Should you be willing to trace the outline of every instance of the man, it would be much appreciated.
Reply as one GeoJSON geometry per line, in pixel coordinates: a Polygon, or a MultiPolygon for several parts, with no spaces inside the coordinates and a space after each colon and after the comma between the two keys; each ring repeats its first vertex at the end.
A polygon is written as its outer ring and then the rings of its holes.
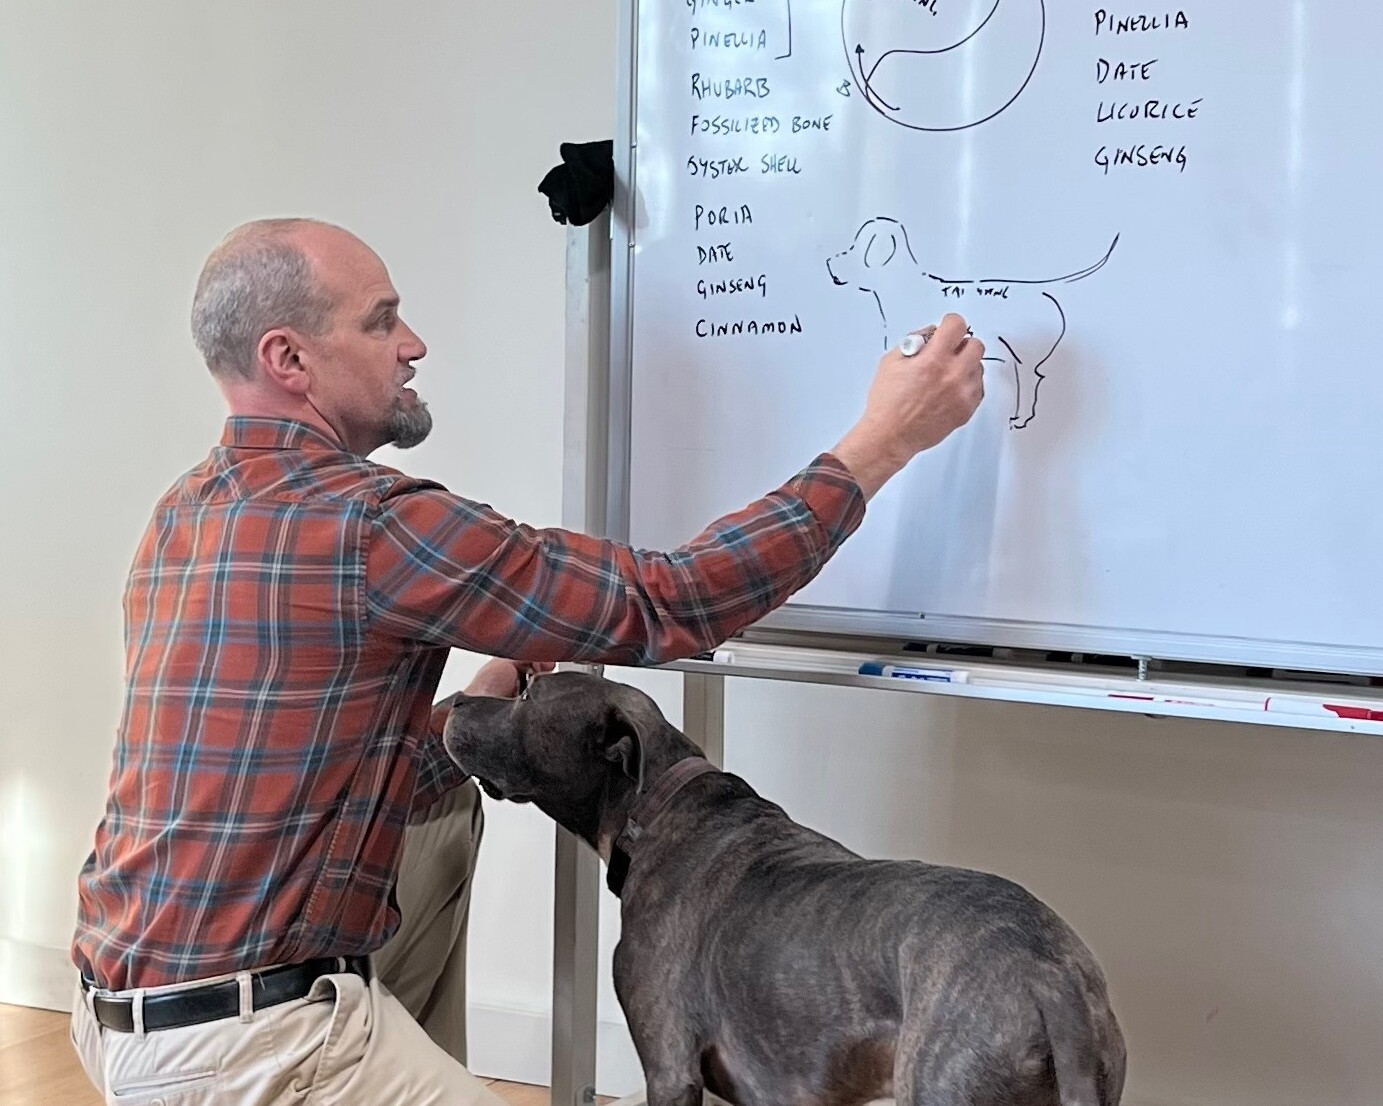
{"type": "Polygon", "coordinates": [[[159,501],[136,555],[125,591],[127,687],[107,808],[82,875],[73,957],[81,973],[72,1036],[89,1074],[111,1102],[284,1103],[453,1103],[498,1101],[464,1067],[464,944],[470,884],[482,824],[476,788],[451,764],[440,741],[447,705],[431,703],[451,647],[494,656],[467,691],[512,697],[521,673],[565,661],[649,665],[709,649],[779,605],[813,577],[862,518],[867,500],[914,456],[968,421],[981,398],[981,347],[958,316],[946,316],[917,356],[889,353],[880,362],[859,423],[790,481],[671,554],[646,554],[571,532],[526,528],[438,486],[366,460],[382,444],[417,445],[432,425],[426,406],[408,384],[427,349],[399,316],[399,297],[380,258],[347,231],[310,220],[270,220],[239,227],[208,258],[193,298],[193,334],[230,411],[220,444],[159,501]]]}

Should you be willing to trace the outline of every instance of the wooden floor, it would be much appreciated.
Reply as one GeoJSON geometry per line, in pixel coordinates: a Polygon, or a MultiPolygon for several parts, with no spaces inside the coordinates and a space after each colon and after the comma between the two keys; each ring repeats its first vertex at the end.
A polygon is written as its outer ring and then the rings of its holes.
{"type": "MultiPolygon", "coordinates": [[[[68,1015],[60,1013],[0,1005],[0,1103],[4,1106],[104,1106],[102,1097],[86,1078],[68,1038],[68,1015]]],[[[490,1080],[490,1086],[513,1106],[548,1106],[549,1088],[490,1080]]]]}

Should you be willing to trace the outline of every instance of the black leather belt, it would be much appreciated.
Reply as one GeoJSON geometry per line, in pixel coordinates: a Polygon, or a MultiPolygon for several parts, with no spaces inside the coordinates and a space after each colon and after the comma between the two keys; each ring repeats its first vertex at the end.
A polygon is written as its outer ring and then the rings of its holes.
{"type": "MultiPolygon", "coordinates": [[[[185,1026],[240,1016],[241,1008],[240,983],[234,978],[213,983],[143,996],[143,1024],[146,1032],[185,1026]]],[[[251,973],[251,1009],[261,1009],[308,995],[314,981],[324,975],[348,971],[370,980],[370,963],[367,956],[317,959],[251,973]]],[[[128,994],[116,995],[105,994],[90,980],[83,978],[83,986],[91,995],[93,1014],[102,1026],[118,1032],[134,1032],[134,997],[128,994]]]]}

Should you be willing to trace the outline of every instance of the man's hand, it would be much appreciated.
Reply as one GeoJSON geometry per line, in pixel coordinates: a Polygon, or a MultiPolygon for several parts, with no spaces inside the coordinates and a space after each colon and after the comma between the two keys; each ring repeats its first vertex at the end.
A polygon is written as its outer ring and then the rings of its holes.
{"type": "Polygon", "coordinates": [[[848,432],[833,452],[852,473],[869,499],[918,453],[933,447],[970,420],[983,397],[982,342],[970,335],[964,318],[948,313],[938,325],[919,332],[929,337],[922,350],[910,358],[893,348],[880,360],[860,421],[848,432]]]}
{"type": "Polygon", "coordinates": [[[503,698],[512,698],[518,695],[520,689],[521,675],[525,677],[554,670],[555,665],[550,662],[516,662],[505,659],[496,658],[488,661],[481,667],[462,694],[503,698]]]}

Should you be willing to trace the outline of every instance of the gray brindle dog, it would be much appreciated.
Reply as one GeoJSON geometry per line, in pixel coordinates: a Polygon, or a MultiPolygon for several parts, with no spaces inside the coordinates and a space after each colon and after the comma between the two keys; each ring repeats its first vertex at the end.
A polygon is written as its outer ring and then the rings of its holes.
{"type": "Polygon", "coordinates": [[[608,884],[621,899],[621,937],[614,955],[612,978],[645,1074],[648,1106],[698,1106],[703,1088],[737,1106],[847,1106],[890,1097],[903,1106],[1118,1106],[1125,1078],[1126,1052],[1100,967],[1087,947],[1055,913],[1016,884],[990,874],[917,862],[866,859],[793,821],[736,775],[715,769],[647,696],[632,687],[578,671],[537,677],[517,700],[460,697],[449,716],[444,739],[449,754],[492,798],[531,803],[598,851],[608,866],[608,884]]]}

